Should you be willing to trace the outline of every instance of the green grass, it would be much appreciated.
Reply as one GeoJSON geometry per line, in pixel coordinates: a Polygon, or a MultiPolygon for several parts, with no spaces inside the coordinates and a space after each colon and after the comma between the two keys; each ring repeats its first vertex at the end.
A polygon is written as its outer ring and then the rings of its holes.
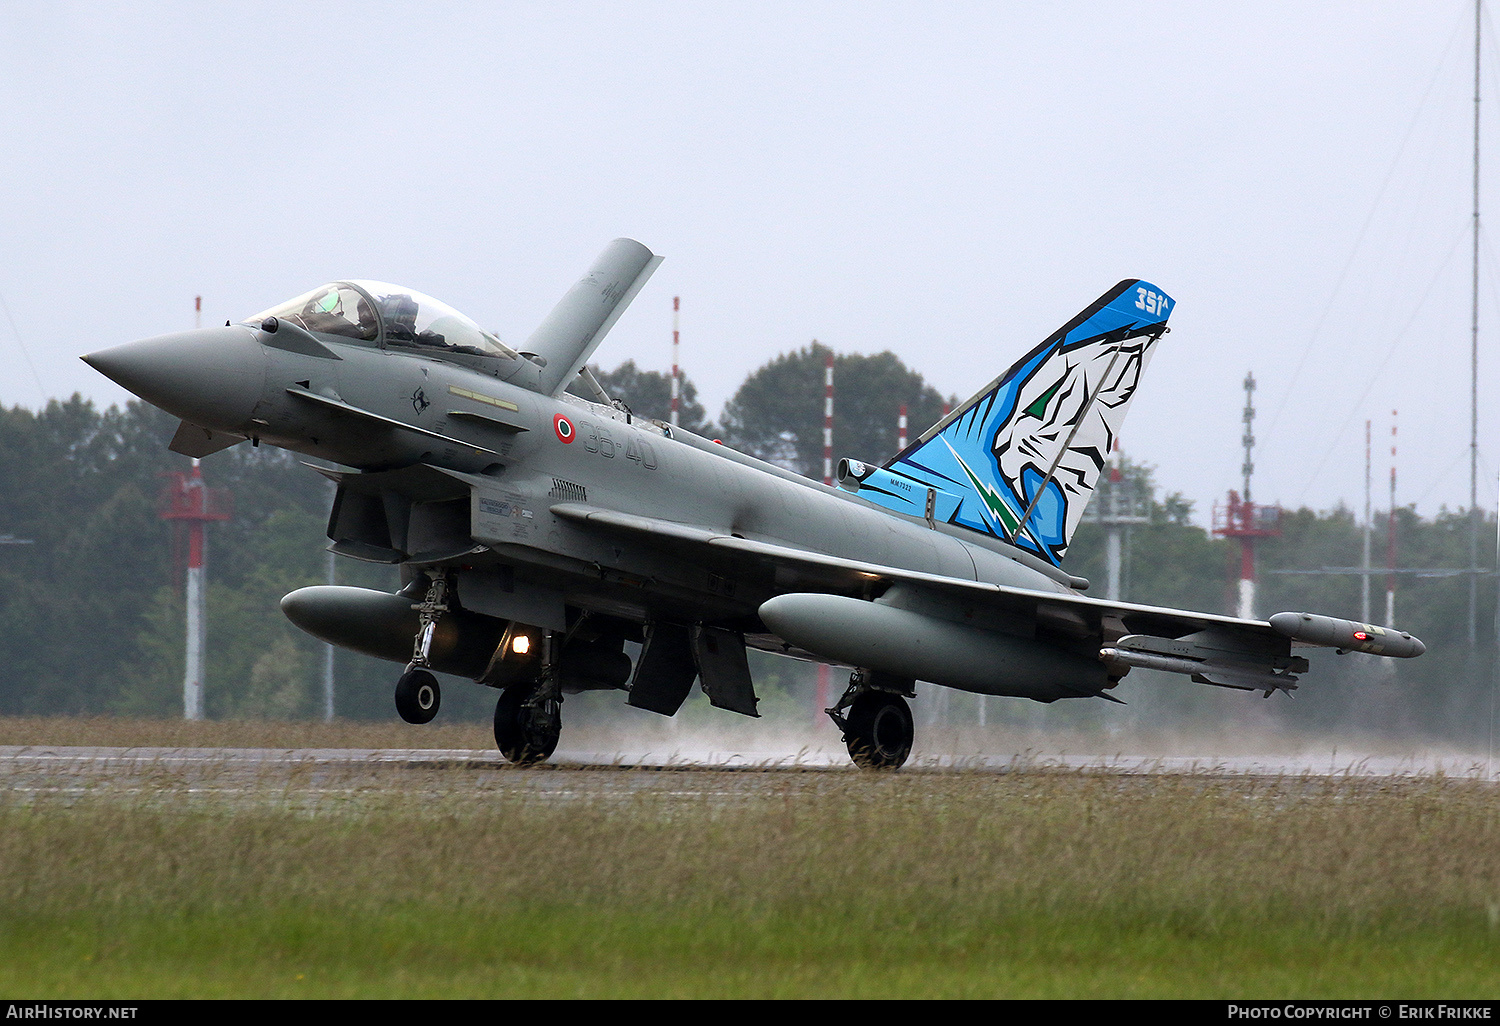
{"type": "Polygon", "coordinates": [[[1317,997],[1493,998],[1496,946],[1482,931],[1385,931],[1372,936],[1319,937],[1292,925],[1268,928],[1264,922],[1225,923],[1215,933],[1113,917],[1073,919],[1033,915],[1000,918],[979,935],[956,934],[941,924],[862,924],[859,916],[831,921],[793,913],[703,915],[578,907],[466,910],[439,905],[346,916],[333,909],[265,908],[241,914],[148,915],[95,924],[85,917],[21,923],[0,944],[6,992],[34,997],[286,997],[431,998],[476,997],[1045,998],[1317,997]]]}
{"type": "Polygon", "coordinates": [[[0,992],[31,997],[1489,997],[1500,993],[1500,803],[1492,786],[1461,779],[1142,777],[1059,771],[863,774],[851,771],[442,770],[368,767],[330,777],[303,769],[260,773],[152,769],[103,781],[85,773],[0,792],[0,992]]]}

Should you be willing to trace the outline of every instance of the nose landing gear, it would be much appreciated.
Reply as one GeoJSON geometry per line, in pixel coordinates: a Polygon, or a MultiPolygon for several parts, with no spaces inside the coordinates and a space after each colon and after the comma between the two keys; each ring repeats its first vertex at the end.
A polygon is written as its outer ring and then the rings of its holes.
{"type": "Polygon", "coordinates": [[[399,679],[395,689],[395,703],[399,716],[408,723],[423,724],[430,722],[438,713],[441,699],[439,683],[432,673],[424,669],[415,668],[407,670],[399,679]]]}
{"type": "Polygon", "coordinates": [[[397,712],[407,723],[422,724],[430,722],[438,713],[441,699],[440,687],[436,678],[428,669],[432,640],[439,619],[448,608],[447,595],[449,584],[445,574],[433,577],[423,602],[418,608],[420,627],[414,643],[412,660],[396,684],[394,696],[397,712]]]}

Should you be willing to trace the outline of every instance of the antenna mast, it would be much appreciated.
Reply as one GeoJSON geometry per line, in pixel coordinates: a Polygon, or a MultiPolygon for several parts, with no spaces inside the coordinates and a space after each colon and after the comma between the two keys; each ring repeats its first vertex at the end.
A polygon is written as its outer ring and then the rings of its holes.
{"type": "Polygon", "coordinates": [[[1471,474],[1469,558],[1469,603],[1468,642],[1471,652],[1476,648],[1477,594],[1479,513],[1477,506],[1477,416],[1479,252],[1480,200],[1480,41],[1482,0],[1475,1],[1474,119],[1473,148],[1473,212],[1471,334],[1471,425],[1470,466],[1471,474]]]}
{"type": "Polygon", "coordinates": [[[1365,495],[1361,576],[1361,617],[1363,623],[1370,623],[1370,570],[1372,526],[1371,517],[1371,457],[1372,439],[1371,435],[1372,423],[1368,418],[1366,422],[1365,471],[1365,495]]]}
{"type": "Polygon", "coordinates": [[[1254,617],[1256,578],[1254,544],[1257,538],[1279,536],[1279,506],[1256,506],[1251,499],[1251,486],[1254,467],[1253,452],[1255,441],[1253,426],[1255,415],[1253,396],[1256,386],[1252,373],[1248,372],[1243,384],[1246,395],[1246,403],[1242,416],[1245,429],[1242,438],[1245,454],[1242,466],[1243,482],[1243,495],[1230,490],[1225,507],[1214,504],[1212,534],[1239,539],[1241,553],[1235,615],[1246,619],[1254,617]]]}

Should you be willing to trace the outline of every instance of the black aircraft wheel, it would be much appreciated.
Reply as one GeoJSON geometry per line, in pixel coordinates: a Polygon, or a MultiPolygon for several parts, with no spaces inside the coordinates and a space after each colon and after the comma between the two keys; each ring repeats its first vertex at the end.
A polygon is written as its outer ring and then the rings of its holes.
{"type": "Polygon", "coordinates": [[[497,703],[494,722],[494,732],[498,748],[506,760],[517,765],[527,766],[545,761],[554,753],[560,735],[560,703],[555,699],[546,700],[528,708],[524,703],[535,691],[534,685],[515,685],[503,691],[497,703]]]}
{"type": "Polygon", "coordinates": [[[425,669],[411,669],[402,675],[395,688],[395,702],[398,713],[407,722],[420,725],[429,722],[437,715],[440,705],[440,686],[434,675],[425,669]]]}
{"type": "Polygon", "coordinates": [[[894,769],[904,764],[910,753],[914,738],[914,724],[912,715],[904,697],[883,692],[868,691],[855,699],[848,715],[845,739],[852,760],[863,769],[894,769]]]}

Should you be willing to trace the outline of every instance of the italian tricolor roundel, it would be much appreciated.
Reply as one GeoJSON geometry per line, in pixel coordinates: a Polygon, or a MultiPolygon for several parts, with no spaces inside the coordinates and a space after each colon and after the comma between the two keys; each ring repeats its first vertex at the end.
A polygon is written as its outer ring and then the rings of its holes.
{"type": "Polygon", "coordinates": [[[564,414],[557,414],[554,418],[554,429],[558,440],[568,445],[573,441],[576,433],[573,423],[564,414]]]}

